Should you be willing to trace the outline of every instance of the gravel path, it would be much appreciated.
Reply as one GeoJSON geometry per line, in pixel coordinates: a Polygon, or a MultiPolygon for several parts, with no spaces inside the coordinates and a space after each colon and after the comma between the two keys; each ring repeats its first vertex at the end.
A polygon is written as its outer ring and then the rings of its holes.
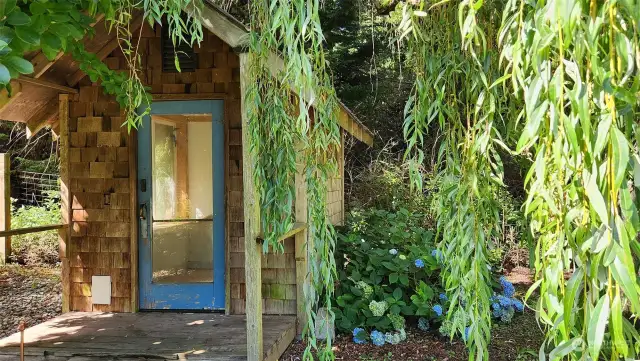
{"type": "Polygon", "coordinates": [[[28,327],[38,324],[57,316],[61,313],[61,298],[60,269],[51,267],[46,268],[38,267],[23,267],[15,265],[0,266],[0,339],[16,332],[19,322],[23,319],[28,327]]]}

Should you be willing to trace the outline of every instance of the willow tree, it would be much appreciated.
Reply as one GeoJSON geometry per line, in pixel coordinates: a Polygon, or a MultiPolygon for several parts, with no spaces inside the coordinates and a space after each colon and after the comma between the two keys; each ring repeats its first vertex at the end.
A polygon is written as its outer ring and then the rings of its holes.
{"type": "Polygon", "coordinates": [[[443,263],[442,277],[444,286],[451,301],[447,316],[452,325],[450,336],[461,335],[469,347],[470,359],[487,360],[491,325],[491,273],[488,261],[488,252],[491,243],[500,231],[500,210],[496,196],[502,184],[503,171],[501,159],[496,147],[503,143],[494,121],[509,111],[502,108],[497,89],[490,84],[497,75],[498,67],[490,62],[496,51],[487,40],[497,31],[496,27],[482,28],[491,22],[495,8],[468,3],[456,4],[444,2],[434,5],[420,2],[404,6],[403,19],[399,29],[401,40],[406,40],[410,62],[416,77],[413,94],[408,101],[405,111],[404,132],[408,145],[406,156],[409,161],[414,186],[420,190],[421,181],[417,170],[424,160],[423,139],[430,128],[437,127],[443,135],[438,154],[437,168],[438,188],[436,211],[438,232],[440,240],[439,247],[447,261],[443,263]]]}
{"type": "Polygon", "coordinates": [[[640,86],[640,2],[636,1],[510,1],[505,8],[500,38],[503,44],[502,54],[514,91],[524,99],[524,128],[515,151],[531,153],[533,164],[526,178],[528,196],[525,207],[537,242],[535,266],[537,281],[532,289],[539,289],[540,297],[536,305],[537,316],[547,329],[546,345],[555,346],[549,359],[567,358],[572,360],[636,358],[640,351],[640,337],[633,323],[640,312],[639,289],[636,266],[640,251],[637,235],[640,226],[638,215],[640,176],[640,157],[638,151],[640,132],[638,121],[640,86]]]}
{"type": "MultiPolygon", "coordinates": [[[[636,1],[510,1],[504,4],[502,27],[497,35],[491,30],[495,20],[482,15],[488,6],[503,7],[501,3],[464,1],[457,3],[446,1],[428,7],[421,1],[410,1],[413,7],[408,7],[414,29],[425,23],[427,36],[415,36],[409,40],[417,76],[415,95],[408,102],[405,134],[415,161],[422,162],[421,139],[432,121],[437,118],[445,139],[441,148],[442,162],[438,213],[443,249],[448,259],[443,275],[445,284],[455,295],[468,293],[463,284],[470,279],[487,280],[467,271],[483,263],[489,229],[496,218],[478,214],[476,194],[488,201],[494,194],[488,181],[499,167],[492,159],[492,149],[479,146],[487,138],[499,145],[498,128],[488,120],[484,122],[484,139],[472,126],[476,118],[469,116],[470,111],[476,112],[509,83],[515,97],[505,92],[500,96],[509,98],[507,109],[522,105],[520,114],[498,110],[492,113],[524,120],[517,141],[510,145],[515,152],[531,157],[532,164],[526,178],[528,196],[525,207],[537,245],[535,251],[536,281],[529,293],[539,289],[540,297],[536,305],[537,317],[546,328],[547,338],[540,350],[541,359],[597,360],[602,357],[612,359],[637,357],[640,350],[640,338],[634,324],[640,309],[636,264],[640,254],[637,238],[640,171],[638,116],[640,83],[640,4],[636,1]],[[455,15],[439,21],[447,10],[457,13],[459,31],[445,30],[455,15]],[[497,57],[481,56],[501,49],[502,74],[491,71],[498,65],[497,57]],[[466,79],[455,76],[470,59],[477,60],[475,69],[466,68],[466,79]],[[463,94],[471,94],[462,106],[444,106],[458,103],[463,94]],[[487,90],[487,80],[473,82],[478,76],[496,80],[487,90]],[[477,193],[465,192],[468,187],[466,178],[477,193]],[[485,27],[491,37],[485,37],[480,27],[485,27]],[[460,125],[462,119],[467,121],[466,128],[460,125]],[[467,214],[460,216],[460,206],[467,214]],[[481,150],[474,154],[466,149],[481,150]]],[[[478,334],[471,333],[468,342],[473,358],[488,340],[488,333],[478,334]],[[481,344],[474,336],[486,337],[481,344]]],[[[460,310],[477,309],[479,313],[489,312],[485,303],[473,306],[465,299],[451,307],[460,310]]],[[[465,323],[483,327],[488,322],[477,316],[465,323]]],[[[405,21],[400,31],[412,33],[405,21]]],[[[479,282],[476,287],[486,290],[486,283],[479,282]]],[[[490,201],[481,211],[492,210],[490,201]]]]}

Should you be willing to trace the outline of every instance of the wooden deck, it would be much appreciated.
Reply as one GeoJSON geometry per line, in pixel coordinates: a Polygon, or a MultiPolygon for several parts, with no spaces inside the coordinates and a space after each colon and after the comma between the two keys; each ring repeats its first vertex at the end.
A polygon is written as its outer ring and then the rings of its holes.
{"type": "MultiPolygon", "coordinates": [[[[72,312],[58,317],[42,324],[29,328],[25,332],[25,361],[83,361],[106,360],[131,361],[150,360],[192,360],[235,361],[247,360],[246,321],[244,316],[229,316],[220,314],[204,313],[81,313],[72,312]]],[[[296,316],[264,316],[263,320],[265,360],[274,361],[278,359],[295,336],[296,328],[296,316]]],[[[0,340],[0,361],[19,360],[20,334],[16,334],[0,340]]]]}

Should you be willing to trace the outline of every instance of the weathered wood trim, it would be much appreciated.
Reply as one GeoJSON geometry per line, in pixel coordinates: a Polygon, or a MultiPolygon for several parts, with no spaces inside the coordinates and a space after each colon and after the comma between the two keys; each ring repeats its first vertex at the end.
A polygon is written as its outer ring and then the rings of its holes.
{"type": "Polygon", "coordinates": [[[22,95],[22,88],[21,83],[15,80],[10,81],[12,92],[11,96],[9,96],[9,91],[5,88],[0,91],[0,110],[8,106],[18,98],[22,95]]]}
{"type": "MultiPolygon", "coordinates": [[[[242,124],[243,181],[244,226],[245,271],[246,287],[247,350],[247,361],[261,361],[263,357],[262,303],[261,289],[262,285],[261,268],[262,246],[255,241],[260,231],[260,218],[259,195],[254,184],[253,169],[255,162],[249,142],[249,122],[244,95],[241,100],[242,124]]],[[[240,54],[241,88],[241,94],[245,95],[248,85],[248,54],[240,54]]]]}
{"type": "Polygon", "coordinates": [[[152,100],[157,101],[187,100],[213,100],[220,99],[224,100],[228,96],[224,93],[192,93],[194,94],[188,93],[190,94],[152,94],[152,100]]]}
{"type": "Polygon", "coordinates": [[[294,339],[296,335],[296,327],[294,323],[286,332],[282,334],[280,338],[272,345],[270,349],[266,352],[264,360],[267,361],[278,361],[283,354],[294,339]]]}
{"type": "Polygon", "coordinates": [[[133,129],[129,135],[129,180],[130,202],[130,260],[131,282],[130,307],[132,312],[136,312],[139,310],[138,293],[139,289],[138,284],[138,223],[139,221],[137,195],[137,132],[133,129]]]}
{"type": "Polygon", "coordinates": [[[59,106],[58,110],[59,128],[60,165],[61,207],[62,221],[65,226],[59,233],[60,255],[62,266],[61,272],[62,294],[62,313],[70,312],[70,291],[71,287],[70,276],[70,267],[69,252],[72,217],[72,203],[69,150],[70,146],[69,119],[69,94],[61,94],[59,97],[59,106]]]}
{"type": "Polygon", "coordinates": [[[224,139],[224,194],[225,224],[225,315],[231,315],[231,282],[230,237],[230,221],[229,186],[230,172],[229,168],[230,164],[229,141],[229,98],[226,97],[223,105],[224,139]]]}
{"type": "Polygon", "coordinates": [[[11,204],[10,169],[10,156],[7,152],[3,154],[0,154],[0,265],[3,265],[8,262],[11,254],[11,235],[9,234],[2,235],[2,233],[6,233],[10,231],[11,225],[11,204]]]}
{"type": "Polygon", "coordinates": [[[41,107],[38,111],[34,112],[30,118],[26,122],[27,127],[26,131],[26,135],[29,140],[33,135],[37,134],[40,130],[47,126],[47,123],[51,120],[55,118],[59,110],[57,107],[59,100],[53,97],[45,106],[41,107]]]}
{"type": "Polygon", "coordinates": [[[48,81],[42,79],[32,78],[27,76],[21,75],[18,79],[19,83],[20,82],[48,88],[60,91],[64,93],[75,94],[79,94],[79,91],[77,89],[61,85],[48,81]]]}
{"type": "Polygon", "coordinates": [[[41,232],[53,230],[58,230],[66,228],[69,225],[63,224],[56,224],[54,225],[50,225],[34,227],[23,228],[17,229],[11,229],[3,231],[0,231],[0,237],[8,237],[28,234],[41,232]]]}
{"type": "MultiPolygon", "coordinates": [[[[308,239],[307,227],[295,235],[296,284],[296,296],[297,326],[296,333],[297,337],[301,337],[307,324],[306,309],[307,306],[305,294],[305,285],[308,281],[307,247],[308,239]]],[[[299,222],[308,222],[307,183],[305,177],[305,163],[303,154],[299,151],[297,162],[297,171],[295,177],[295,219],[299,222]]]]}
{"type": "Polygon", "coordinates": [[[204,27],[228,44],[231,48],[235,48],[243,46],[247,44],[249,40],[248,30],[238,21],[234,19],[210,0],[206,0],[200,14],[200,21],[204,27]]]}
{"type": "MultiPolygon", "coordinates": [[[[303,222],[295,222],[291,230],[287,232],[286,232],[278,237],[277,241],[283,241],[288,238],[295,236],[300,233],[306,230],[307,228],[307,223],[303,222]]],[[[264,237],[265,237],[263,233],[260,233],[256,239],[257,243],[261,243],[264,241],[264,237]]]]}

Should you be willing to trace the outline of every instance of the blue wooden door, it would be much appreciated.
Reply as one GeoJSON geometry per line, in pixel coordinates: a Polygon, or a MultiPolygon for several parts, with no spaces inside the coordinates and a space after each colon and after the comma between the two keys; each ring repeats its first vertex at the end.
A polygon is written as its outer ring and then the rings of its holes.
{"type": "Polygon", "coordinates": [[[140,309],[208,310],[225,308],[225,272],[224,149],[223,100],[203,100],[199,101],[178,101],[154,102],[151,107],[151,115],[144,118],[143,124],[138,133],[139,290],[140,309]]]}

